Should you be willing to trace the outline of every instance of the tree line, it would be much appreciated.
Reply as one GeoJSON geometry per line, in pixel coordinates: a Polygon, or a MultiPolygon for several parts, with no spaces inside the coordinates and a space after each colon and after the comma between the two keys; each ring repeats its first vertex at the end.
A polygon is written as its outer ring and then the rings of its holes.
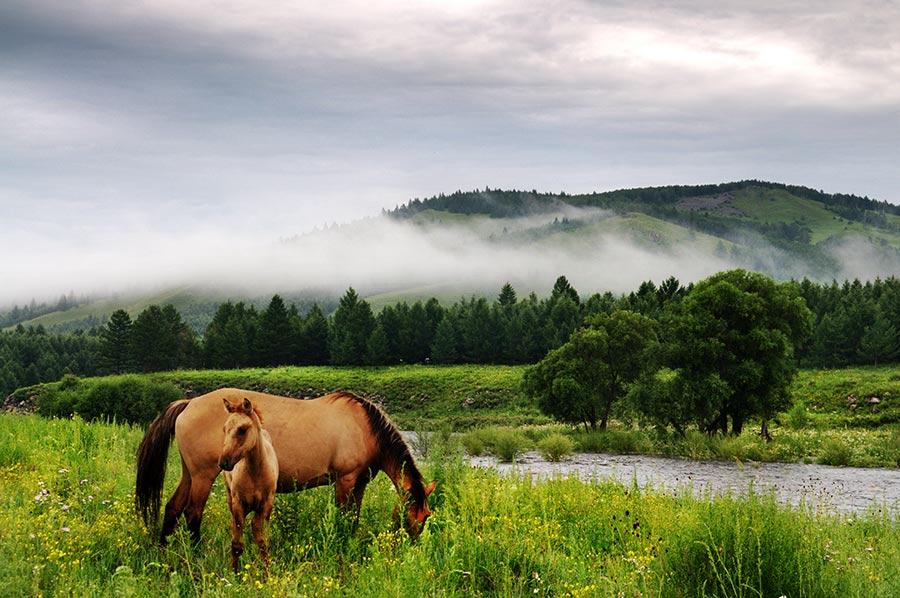
{"type": "MultiPolygon", "coordinates": [[[[672,277],[658,284],[648,280],[628,294],[596,293],[584,299],[564,276],[560,276],[546,298],[539,299],[533,292],[522,297],[507,283],[494,298],[468,297],[444,307],[437,299],[390,305],[377,312],[351,288],[343,296],[330,316],[315,303],[304,312],[275,295],[263,309],[241,301],[220,303],[202,337],[197,335],[173,306],[148,306],[133,319],[123,310],[114,312],[104,327],[62,335],[49,335],[39,326],[0,333],[0,387],[4,394],[24,385],[57,379],[64,374],[89,375],[203,367],[218,368],[290,365],[364,365],[484,363],[533,364],[599,316],[625,310],[659,321],[671,306],[680,303],[693,288],[672,277]]],[[[832,367],[892,362],[900,355],[900,280],[893,277],[883,280],[821,284],[806,280],[783,283],[805,301],[812,314],[811,333],[797,342],[793,357],[799,365],[832,367]]]]}

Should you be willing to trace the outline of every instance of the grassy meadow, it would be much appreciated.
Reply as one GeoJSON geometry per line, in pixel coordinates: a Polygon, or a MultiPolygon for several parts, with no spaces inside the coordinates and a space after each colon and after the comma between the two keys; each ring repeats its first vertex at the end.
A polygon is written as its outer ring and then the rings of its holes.
{"type": "Polygon", "coordinates": [[[116,414],[119,421],[148,421],[169,402],[185,394],[192,396],[226,386],[239,387],[292,396],[313,396],[337,389],[349,389],[379,401],[401,428],[419,430],[450,430],[467,434],[470,452],[497,452],[497,437],[512,444],[515,452],[536,447],[545,437],[558,432],[572,439],[575,451],[654,454],[702,459],[765,461],[802,461],[838,465],[900,467],[900,365],[823,370],[800,370],[792,386],[793,406],[769,425],[774,441],[766,442],[758,435],[759,423],[751,424],[740,437],[711,437],[692,430],[684,437],[640,427],[622,417],[605,433],[576,430],[556,423],[539,412],[533,400],[521,393],[522,366],[461,365],[453,366],[342,367],[295,367],[181,371],[82,379],[71,378],[16,391],[13,402],[34,397],[42,414],[62,416],[79,413],[87,419],[99,417],[98,413],[116,414]]]}
{"type": "MultiPolygon", "coordinates": [[[[539,481],[526,478],[503,479],[493,472],[467,469],[453,444],[433,443],[423,466],[427,477],[441,480],[432,502],[434,513],[419,541],[412,544],[390,519],[397,498],[383,474],[369,486],[359,526],[355,530],[334,506],[330,487],[278,497],[270,531],[272,564],[270,577],[264,578],[254,549],[248,546],[239,575],[230,570],[228,516],[221,481],[217,482],[204,519],[202,547],[194,550],[182,526],[167,549],[159,548],[133,512],[134,454],[142,432],[134,426],[0,414],[0,573],[4,595],[307,596],[529,595],[584,596],[896,596],[900,591],[900,524],[884,512],[852,517],[828,516],[780,506],[770,497],[710,497],[647,491],[611,483],[589,484],[570,479],[539,481]]],[[[177,451],[171,451],[166,499],[177,481],[177,451]]]]}

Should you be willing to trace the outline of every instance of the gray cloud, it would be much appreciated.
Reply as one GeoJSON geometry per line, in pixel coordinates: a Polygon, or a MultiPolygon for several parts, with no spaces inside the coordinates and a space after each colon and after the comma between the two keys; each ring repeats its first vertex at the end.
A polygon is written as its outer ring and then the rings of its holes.
{"type": "MultiPolygon", "coordinates": [[[[171,1],[140,3],[35,1],[0,5],[0,254],[22,261],[24,253],[39,250],[47,261],[34,265],[52,279],[61,254],[98,269],[124,245],[191,247],[197,239],[273,239],[309,229],[314,224],[363,216],[413,197],[485,185],[575,192],[645,185],[762,178],[900,201],[900,39],[900,8],[887,2],[578,2],[344,2],[334,3],[171,1]]],[[[5,279],[26,274],[4,264],[0,273],[5,279]]]]}

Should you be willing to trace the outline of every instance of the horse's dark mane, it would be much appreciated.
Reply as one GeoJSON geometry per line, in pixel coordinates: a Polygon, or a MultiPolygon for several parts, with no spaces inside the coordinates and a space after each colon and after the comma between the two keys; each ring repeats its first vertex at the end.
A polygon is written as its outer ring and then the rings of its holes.
{"type": "Polygon", "coordinates": [[[389,419],[381,408],[367,399],[346,391],[341,391],[335,396],[335,400],[342,398],[352,401],[362,406],[366,414],[372,430],[376,437],[384,459],[393,461],[408,475],[411,482],[410,496],[417,506],[423,506],[427,499],[422,481],[422,476],[414,460],[408,445],[397,428],[389,419]]]}

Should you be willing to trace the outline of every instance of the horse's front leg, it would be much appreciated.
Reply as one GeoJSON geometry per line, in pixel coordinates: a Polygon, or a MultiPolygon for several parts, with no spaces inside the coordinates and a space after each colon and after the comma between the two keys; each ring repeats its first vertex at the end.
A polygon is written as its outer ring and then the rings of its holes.
{"type": "Polygon", "coordinates": [[[232,567],[235,573],[239,573],[239,563],[244,547],[243,538],[244,524],[246,516],[241,501],[236,497],[230,497],[230,503],[232,518],[231,522],[232,538],[231,548],[232,562],[232,567]]]}

